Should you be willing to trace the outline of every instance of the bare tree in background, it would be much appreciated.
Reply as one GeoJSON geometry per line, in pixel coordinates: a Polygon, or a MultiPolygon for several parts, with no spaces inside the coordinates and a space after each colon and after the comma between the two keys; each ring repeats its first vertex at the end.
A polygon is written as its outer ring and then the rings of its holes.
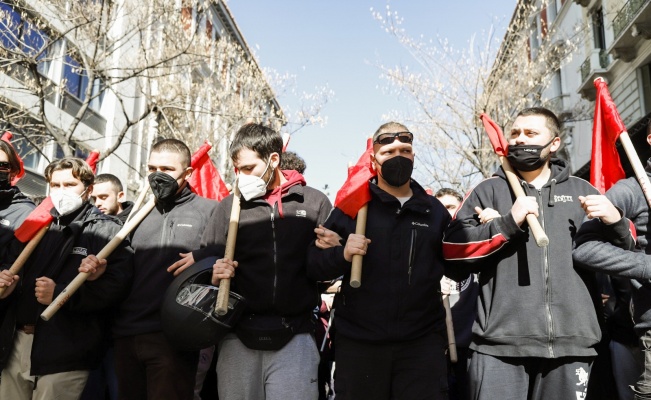
{"type": "MultiPolygon", "coordinates": [[[[55,141],[65,155],[73,155],[75,148],[93,149],[101,142],[101,160],[116,151],[134,126],[143,123],[159,137],[175,137],[183,140],[194,150],[206,139],[216,144],[228,137],[238,126],[247,121],[264,122],[278,129],[287,123],[287,118],[275,100],[275,94],[251,53],[214,25],[212,2],[200,0],[161,0],[133,1],[83,0],[16,1],[1,0],[0,6],[0,119],[17,134],[15,139],[27,141],[36,152],[55,141]],[[114,120],[106,122],[105,136],[89,128],[101,113],[110,97],[117,108],[114,120]],[[108,147],[104,137],[110,138],[108,147]]],[[[322,121],[318,115],[331,93],[323,89],[310,99],[314,104],[296,112],[293,129],[322,121]]]]}
{"type": "Polygon", "coordinates": [[[413,114],[388,116],[406,121],[422,144],[416,156],[426,171],[421,171],[423,184],[435,187],[452,187],[465,191],[480,180],[491,175],[496,169],[496,157],[478,116],[484,111],[502,126],[509,126],[518,110],[530,106],[539,105],[554,106],[544,102],[541,96],[555,71],[569,60],[585,35],[585,27],[573,27],[571,32],[551,31],[544,19],[544,9],[524,1],[519,1],[504,38],[496,38],[494,29],[482,34],[480,40],[473,36],[467,49],[455,49],[444,39],[413,38],[402,27],[403,19],[388,6],[384,11],[372,11],[374,18],[410,52],[416,62],[416,66],[379,66],[391,89],[412,99],[417,106],[413,114]],[[532,36],[532,21],[542,24],[541,33],[533,36],[537,41],[535,49],[529,42],[532,36]]]}

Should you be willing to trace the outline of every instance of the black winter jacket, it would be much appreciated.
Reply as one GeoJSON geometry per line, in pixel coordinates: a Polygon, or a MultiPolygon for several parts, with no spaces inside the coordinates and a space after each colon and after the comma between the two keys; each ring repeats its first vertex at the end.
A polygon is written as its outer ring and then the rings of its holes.
{"type": "MultiPolygon", "coordinates": [[[[412,196],[402,207],[398,199],[379,188],[374,182],[370,182],[371,199],[368,205],[368,216],[365,236],[371,240],[363,260],[360,288],[352,288],[349,283],[351,263],[344,259],[344,245],[323,250],[317,248],[313,243],[310,249],[309,276],[316,280],[328,280],[344,275],[341,291],[335,298],[335,324],[338,334],[354,339],[379,343],[406,341],[418,338],[435,331],[440,332],[445,329],[445,313],[440,296],[440,281],[444,273],[442,246],[443,232],[450,219],[448,211],[438,200],[428,194],[415,181],[411,181],[412,196]]],[[[346,241],[349,235],[355,232],[356,222],[336,207],[323,226],[338,233],[346,241]]]]}
{"type": "Polygon", "coordinates": [[[105,335],[109,332],[110,309],[126,296],[133,271],[132,252],[126,240],[109,256],[105,273],[96,281],[86,281],[80,288],[48,322],[44,321],[38,317],[46,307],[36,302],[34,294],[35,278],[42,276],[50,277],[56,284],[54,298],[77,276],[81,260],[88,255],[97,254],[117,233],[121,227],[114,219],[104,215],[96,208],[86,203],[78,213],[59,218],[56,210],[50,211],[56,219],[22,269],[18,287],[6,298],[0,301],[7,305],[0,329],[0,367],[4,368],[11,351],[18,316],[26,323],[35,323],[36,327],[31,354],[31,375],[43,375],[78,370],[92,370],[98,366],[104,354],[105,335]],[[28,309],[30,315],[24,314],[28,309]]]}
{"type": "MultiPolygon", "coordinates": [[[[598,220],[586,221],[577,234],[577,246],[573,254],[575,261],[584,267],[619,277],[630,278],[633,304],[633,317],[636,332],[640,335],[651,328],[651,256],[649,221],[649,208],[640,186],[635,177],[618,181],[605,195],[612,203],[622,211],[624,217],[617,223],[608,226],[598,220]],[[638,238],[633,236],[629,227],[632,220],[638,238]]],[[[615,311],[620,313],[614,316],[620,320],[622,326],[630,320],[629,308],[622,305],[615,311]]],[[[651,178],[651,159],[648,160],[646,169],[647,175],[651,178]]]]}
{"type": "Polygon", "coordinates": [[[494,176],[479,183],[465,199],[445,234],[444,251],[446,260],[455,261],[457,268],[472,267],[479,273],[480,288],[477,319],[473,327],[473,339],[470,347],[478,352],[495,356],[555,358],[569,356],[595,356],[594,346],[602,338],[596,310],[601,304],[594,272],[574,267],[572,260],[572,249],[575,235],[585,216],[577,197],[598,193],[596,189],[584,180],[569,175],[569,169],[562,160],[552,159],[550,180],[539,190],[523,181],[521,183],[527,195],[538,197],[539,219],[550,241],[549,246],[539,248],[530,234],[526,222],[519,228],[510,213],[514,197],[501,167],[494,176]],[[474,207],[492,208],[503,215],[485,224],[480,224],[474,207]]]}
{"type": "Polygon", "coordinates": [[[9,253],[10,248],[9,244],[13,239],[15,230],[19,227],[27,216],[35,207],[32,201],[27,198],[17,187],[13,186],[6,190],[0,190],[0,265],[4,265],[11,264],[18,255],[9,253]]]}
{"type": "MultiPolygon", "coordinates": [[[[305,316],[311,313],[319,303],[319,295],[315,280],[308,278],[306,264],[308,247],[315,236],[314,229],[324,222],[332,207],[327,197],[319,191],[306,185],[299,175],[301,181],[283,190],[281,200],[283,217],[279,212],[279,203],[275,201],[273,208],[265,198],[258,198],[247,202],[242,199],[240,217],[234,259],[238,264],[236,275],[231,281],[231,290],[243,296],[247,302],[247,313],[262,315],[275,315],[285,317],[305,316]]],[[[220,202],[215,217],[210,220],[202,241],[203,249],[193,252],[197,260],[212,255],[223,258],[233,198],[231,194],[220,202]]]]}
{"type": "Polygon", "coordinates": [[[180,259],[179,253],[186,253],[198,247],[207,222],[213,219],[213,214],[218,202],[198,196],[187,186],[170,203],[159,202],[132,233],[131,241],[134,252],[134,276],[129,295],[119,308],[113,328],[115,337],[123,337],[162,331],[160,316],[160,310],[166,290],[174,278],[172,273],[167,272],[167,268],[180,259]]]}

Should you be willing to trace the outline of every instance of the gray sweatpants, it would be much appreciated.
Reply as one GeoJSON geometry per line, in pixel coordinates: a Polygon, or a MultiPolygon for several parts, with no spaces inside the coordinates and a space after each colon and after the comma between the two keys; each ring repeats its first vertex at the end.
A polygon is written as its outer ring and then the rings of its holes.
{"type": "Polygon", "coordinates": [[[278,400],[295,399],[314,400],[318,399],[318,372],[319,356],[314,338],[308,333],[295,335],[290,342],[280,350],[272,351],[252,350],[243,345],[234,334],[229,334],[220,341],[217,365],[218,393],[220,400],[278,400]]]}

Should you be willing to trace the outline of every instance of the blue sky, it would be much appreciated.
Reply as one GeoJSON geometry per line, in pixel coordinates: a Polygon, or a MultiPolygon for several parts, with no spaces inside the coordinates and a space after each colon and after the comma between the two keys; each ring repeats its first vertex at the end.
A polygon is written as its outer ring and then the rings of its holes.
{"type": "MultiPolygon", "coordinates": [[[[296,152],[305,159],[307,166],[305,175],[308,185],[322,190],[327,183],[331,201],[345,180],[348,162],[356,162],[364,150],[366,139],[385,121],[381,118],[393,110],[406,110],[412,107],[408,99],[387,91],[388,82],[381,78],[377,64],[417,66],[415,60],[402,48],[394,37],[384,31],[372,15],[371,8],[382,11],[388,4],[404,18],[403,25],[411,36],[440,37],[447,38],[454,48],[466,48],[472,35],[483,35],[492,26],[500,32],[505,30],[517,0],[459,0],[455,1],[415,0],[333,0],[329,1],[307,0],[229,0],[228,5],[249,46],[254,50],[261,66],[297,76],[297,91],[313,92],[315,87],[327,85],[335,93],[321,113],[328,119],[324,127],[305,127],[293,134],[288,149],[296,152]]],[[[278,100],[283,107],[296,108],[296,97],[280,95],[278,100]]]]}

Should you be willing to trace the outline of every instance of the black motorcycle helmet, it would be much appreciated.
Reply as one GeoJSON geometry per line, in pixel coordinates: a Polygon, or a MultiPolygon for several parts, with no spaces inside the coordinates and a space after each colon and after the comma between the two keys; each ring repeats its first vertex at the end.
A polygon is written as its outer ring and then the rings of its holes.
{"type": "Polygon", "coordinates": [[[172,345],[181,350],[199,350],[215,344],[225,335],[229,332],[242,313],[245,303],[242,297],[232,292],[229,296],[228,312],[223,316],[218,316],[214,311],[217,295],[219,289],[211,284],[212,268],[218,257],[209,257],[194,264],[175,278],[166,291],[161,309],[161,317],[163,332],[172,345]]]}

